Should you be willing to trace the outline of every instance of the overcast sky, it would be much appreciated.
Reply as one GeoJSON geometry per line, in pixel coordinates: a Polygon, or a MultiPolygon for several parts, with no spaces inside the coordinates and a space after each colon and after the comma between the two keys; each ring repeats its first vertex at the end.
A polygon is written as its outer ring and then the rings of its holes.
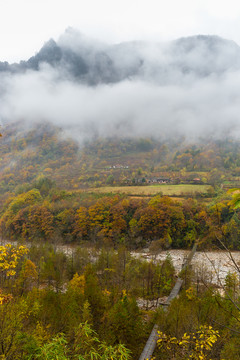
{"type": "Polygon", "coordinates": [[[74,27],[89,36],[112,43],[138,39],[162,41],[195,34],[216,34],[235,41],[240,45],[240,2],[235,0],[139,0],[37,0],[0,0],[0,61],[7,61],[11,62],[26,59],[35,54],[50,37],[57,40],[59,36],[69,26],[74,27]]]}

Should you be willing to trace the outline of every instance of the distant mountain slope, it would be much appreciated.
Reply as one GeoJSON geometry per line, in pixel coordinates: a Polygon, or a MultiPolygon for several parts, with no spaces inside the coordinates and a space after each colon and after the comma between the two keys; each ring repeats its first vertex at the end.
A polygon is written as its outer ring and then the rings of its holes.
{"type": "Polygon", "coordinates": [[[61,76],[68,78],[72,78],[78,81],[91,85],[102,83],[115,83],[125,79],[133,78],[140,79],[162,83],[177,82],[177,74],[198,77],[204,77],[214,74],[219,74],[233,70],[240,69],[240,47],[232,41],[226,40],[216,36],[210,36],[201,35],[183,38],[167,43],[128,42],[115,45],[108,45],[89,39],[72,29],[68,29],[60,38],[57,42],[52,39],[45,43],[38,53],[26,61],[22,61],[17,64],[10,64],[6,62],[0,62],[0,72],[23,72],[30,69],[36,71],[38,71],[42,63],[46,63],[55,68],[60,70],[61,76]]]}
{"type": "Polygon", "coordinates": [[[196,178],[201,178],[206,182],[215,184],[233,178],[240,182],[240,143],[231,140],[215,141],[207,141],[196,144],[188,144],[182,139],[163,141],[150,138],[121,139],[117,138],[97,139],[87,142],[81,147],[71,139],[66,138],[64,131],[48,123],[34,124],[24,130],[22,122],[8,124],[2,127],[3,136],[0,142],[0,206],[2,196],[34,181],[41,175],[53,181],[61,188],[70,189],[81,189],[92,188],[111,184],[120,185],[147,184],[147,179],[154,182],[156,178],[163,177],[178,181],[188,182],[196,178]]]}

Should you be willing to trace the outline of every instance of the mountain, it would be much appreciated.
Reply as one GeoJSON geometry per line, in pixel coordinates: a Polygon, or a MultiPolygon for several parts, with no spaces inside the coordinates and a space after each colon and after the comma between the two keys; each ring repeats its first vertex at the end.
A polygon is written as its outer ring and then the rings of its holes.
{"type": "Polygon", "coordinates": [[[28,70],[38,71],[41,67],[41,64],[45,63],[54,68],[59,70],[61,77],[70,78],[88,85],[93,85],[101,83],[116,83],[126,79],[132,79],[151,81],[161,84],[178,82],[182,75],[202,78],[216,74],[218,75],[228,71],[234,71],[240,69],[240,47],[232,41],[226,40],[217,36],[205,35],[200,35],[183,38],[167,43],[127,42],[114,45],[109,45],[98,42],[88,38],[73,29],[67,29],[57,42],[52,39],[45,43],[38,53],[26,61],[14,64],[10,64],[7,62],[0,62],[0,72],[9,72],[13,73],[24,72],[28,70]]]}

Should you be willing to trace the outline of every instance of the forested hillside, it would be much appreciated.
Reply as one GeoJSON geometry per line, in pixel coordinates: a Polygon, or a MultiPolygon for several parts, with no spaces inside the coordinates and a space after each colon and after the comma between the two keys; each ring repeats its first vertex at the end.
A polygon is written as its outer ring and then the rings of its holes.
{"type": "Polygon", "coordinates": [[[46,176],[63,189],[76,189],[91,188],[106,185],[123,185],[164,183],[164,181],[171,183],[185,183],[218,185],[232,183],[237,185],[240,177],[240,147],[238,141],[232,140],[203,140],[191,144],[187,139],[181,138],[175,140],[171,139],[163,141],[152,138],[99,138],[86,141],[80,144],[67,136],[64,131],[48,123],[35,125],[30,128],[21,123],[15,123],[2,127],[3,136],[0,143],[1,169],[0,177],[1,193],[14,190],[17,186],[34,181],[41,175],[46,176]]]}
{"type": "Polygon", "coordinates": [[[210,247],[217,242],[217,237],[223,238],[227,246],[238,249],[238,216],[231,204],[232,194],[227,193],[228,188],[239,187],[239,163],[240,155],[238,143],[232,140],[204,142],[193,145],[188,144],[183,140],[162,142],[152,139],[98,139],[90,141],[81,146],[69,138],[65,138],[62,130],[46,124],[20,132],[19,124],[13,124],[2,128],[1,153],[1,235],[3,239],[50,241],[81,243],[81,242],[100,243],[107,241],[114,246],[123,243],[131,249],[148,245],[153,241],[159,241],[161,248],[180,247],[189,248],[195,240],[200,238],[206,247],[210,247]],[[123,194],[126,187],[130,193],[123,194]],[[148,195],[148,189],[155,191],[148,195]]]}

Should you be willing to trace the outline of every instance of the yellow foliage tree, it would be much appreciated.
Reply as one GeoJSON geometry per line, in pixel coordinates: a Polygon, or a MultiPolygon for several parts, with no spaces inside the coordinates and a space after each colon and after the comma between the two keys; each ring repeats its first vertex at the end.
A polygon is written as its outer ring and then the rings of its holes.
{"type": "Polygon", "coordinates": [[[69,288],[74,291],[79,293],[84,294],[85,282],[85,276],[83,275],[78,275],[78,273],[76,273],[73,277],[73,278],[69,283],[69,288]]]}
{"type": "MultiPolygon", "coordinates": [[[[8,277],[15,275],[18,262],[18,260],[28,252],[28,250],[25,246],[21,246],[15,247],[10,244],[8,244],[4,246],[0,246],[0,274],[4,274],[8,277]]],[[[1,288],[0,290],[0,305],[7,303],[12,300],[12,295],[10,294],[3,294],[1,288]]]]}
{"type": "Polygon", "coordinates": [[[212,348],[213,344],[217,341],[219,336],[220,336],[218,331],[213,329],[211,326],[200,326],[200,328],[197,332],[188,334],[186,333],[179,339],[167,335],[159,331],[158,334],[159,338],[157,342],[159,348],[167,352],[169,356],[169,359],[184,359],[191,360],[189,359],[200,360],[208,360],[208,353],[212,348]]]}
{"type": "Polygon", "coordinates": [[[15,270],[18,263],[18,260],[23,256],[28,253],[29,250],[28,250],[26,246],[21,246],[15,247],[10,244],[8,244],[4,246],[0,246],[0,272],[5,273],[6,273],[6,276],[11,276],[15,275],[16,271],[15,270]]]}
{"type": "Polygon", "coordinates": [[[37,267],[36,266],[31,260],[27,259],[23,264],[18,281],[18,284],[22,292],[25,290],[27,290],[31,289],[33,285],[37,283],[38,277],[37,267]]]}

